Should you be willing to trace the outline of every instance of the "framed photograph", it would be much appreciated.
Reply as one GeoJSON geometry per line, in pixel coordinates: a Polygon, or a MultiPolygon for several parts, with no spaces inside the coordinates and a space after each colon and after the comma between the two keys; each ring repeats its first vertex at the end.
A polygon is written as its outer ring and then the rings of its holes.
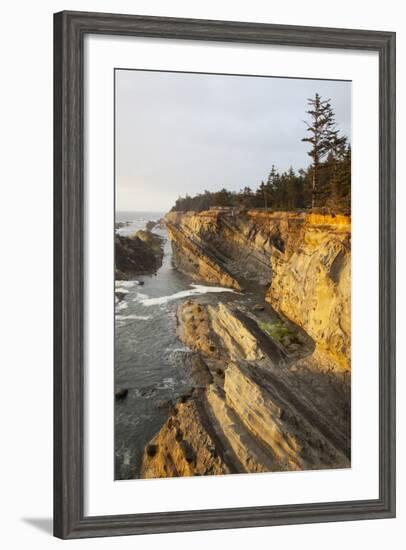
{"type": "Polygon", "coordinates": [[[388,32],[73,12],[61,12],[54,16],[55,224],[54,534],[61,539],[395,517],[395,34],[388,32]]]}

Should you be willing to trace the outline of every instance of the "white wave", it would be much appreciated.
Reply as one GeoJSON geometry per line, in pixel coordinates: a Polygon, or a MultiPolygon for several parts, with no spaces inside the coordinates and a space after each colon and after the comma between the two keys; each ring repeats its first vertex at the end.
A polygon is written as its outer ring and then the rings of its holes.
{"type": "Polygon", "coordinates": [[[129,292],[129,290],[123,287],[124,288],[118,287],[116,287],[115,290],[116,293],[124,294],[128,294],[129,292]]]}
{"type": "Polygon", "coordinates": [[[116,290],[120,289],[131,288],[136,285],[139,285],[139,281],[135,280],[128,280],[130,281],[124,280],[116,280],[115,282],[116,290]]]}
{"type": "Polygon", "coordinates": [[[132,300],[135,302],[141,302],[149,298],[147,294],[142,294],[144,293],[137,292],[135,298],[132,300]]]}
{"type": "Polygon", "coordinates": [[[203,294],[212,293],[235,292],[233,289],[222,287],[207,286],[203,285],[192,284],[192,288],[188,290],[181,291],[171,295],[153,298],[149,298],[148,296],[143,297],[138,293],[139,298],[137,299],[143,306],[163,305],[171,301],[177,300],[183,298],[195,295],[199,295],[203,294]]]}
{"type": "Polygon", "coordinates": [[[115,308],[117,312],[128,308],[128,304],[125,302],[124,301],[117,303],[115,308]]]}
{"type": "Polygon", "coordinates": [[[136,230],[141,229],[142,225],[141,223],[140,225],[140,220],[136,220],[138,221],[130,222],[132,221],[126,222],[126,226],[116,229],[116,233],[122,236],[126,236],[130,235],[136,231],[136,230]]]}
{"type": "Polygon", "coordinates": [[[148,320],[152,317],[150,316],[145,316],[139,315],[132,314],[128,315],[116,315],[115,319],[119,321],[130,320],[148,320]]]}

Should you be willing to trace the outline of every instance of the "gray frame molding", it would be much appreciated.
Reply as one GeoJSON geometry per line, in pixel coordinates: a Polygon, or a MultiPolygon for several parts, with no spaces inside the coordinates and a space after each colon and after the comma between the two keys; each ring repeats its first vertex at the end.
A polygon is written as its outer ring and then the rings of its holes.
{"type": "Polygon", "coordinates": [[[61,12],[54,15],[54,535],[61,538],[74,538],[246,527],[395,517],[395,33],[375,31],[291,26],[79,12],[61,12]],[[307,504],[91,517],[85,517],[83,511],[83,273],[83,39],[85,34],[99,34],[271,44],[375,51],[379,53],[380,105],[380,329],[380,384],[379,499],[372,500],[307,504]]]}

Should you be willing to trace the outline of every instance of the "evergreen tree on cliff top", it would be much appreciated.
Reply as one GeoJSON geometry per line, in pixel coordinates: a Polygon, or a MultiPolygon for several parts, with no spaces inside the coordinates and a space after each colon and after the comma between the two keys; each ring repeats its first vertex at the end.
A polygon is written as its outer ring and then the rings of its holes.
{"type": "Polygon", "coordinates": [[[317,92],[314,98],[309,98],[308,101],[310,108],[307,112],[310,116],[310,122],[306,122],[307,126],[307,131],[310,135],[301,139],[302,141],[310,143],[312,147],[308,154],[312,159],[312,207],[318,205],[319,183],[319,175],[320,165],[325,156],[334,148],[338,147],[338,143],[340,139],[346,139],[338,137],[338,131],[336,128],[335,115],[330,103],[330,99],[323,101],[317,92]]]}
{"type": "Polygon", "coordinates": [[[246,186],[238,191],[230,191],[225,188],[215,191],[205,191],[192,197],[188,195],[178,198],[171,210],[178,211],[202,211],[212,207],[223,208],[261,208],[286,211],[316,207],[327,207],[334,212],[350,213],[351,203],[351,146],[347,137],[341,135],[335,121],[335,114],[329,100],[323,100],[317,92],[314,98],[308,100],[309,109],[306,114],[310,115],[307,125],[307,136],[301,140],[312,145],[308,154],[312,159],[311,165],[306,169],[301,169],[297,172],[291,167],[286,172],[279,172],[273,164],[268,178],[255,189],[246,186]]]}

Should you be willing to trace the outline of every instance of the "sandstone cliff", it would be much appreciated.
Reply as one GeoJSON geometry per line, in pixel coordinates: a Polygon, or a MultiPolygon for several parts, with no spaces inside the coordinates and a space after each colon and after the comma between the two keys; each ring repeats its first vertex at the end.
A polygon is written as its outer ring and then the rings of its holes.
{"type": "Polygon", "coordinates": [[[239,289],[263,285],[265,298],[277,311],[304,329],[316,344],[315,356],[322,367],[350,371],[351,293],[350,275],[351,265],[351,222],[349,216],[298,213],[251,211],[241,212],[213,210],[199,213],[169,213],[166,217],[169,237],[172,242],[175,266],[195,279],[239,289]]]}
{"type": "Polygon", "coordinates": [[[178,269],[192,278],[199,281],[203,280],[213,284],[218,284],[239,290],[241,288],[237,280],[234,278],[221,257],[218,250],[213,250],[209,241],[201,241],[198,234],[194,233],[193,227],[173,224],[168,221],[167,224],[168,235],[172,243],[173,261],[178,269]]]}
{"type": "Polygon", "coordinates": [[[299,329],[288,342],[282,343],[260,328],[267,313],[254,313],[234,304],[211,304],[190,300],[178,307],[178,336],[193,351],[188,375],[195,390],[186,395],[175,405],[167,422],[145,450],[141,470],[141,477],[160,477],[349,467],[350,461],[349,386],[345,379],[326,373],[315,373],[305,361],[309,351],[308,342],[299,329]],[[292,342],[294,339],[301,344],[301,358],[292,342]]]}
{"type": "Polygon", "coordinates": [[[185,366],[185,375],[193,389],[175,404],[166,423],[144,451],[141,477],[160,477],[349,467],[351,458],[350,309],[351,226],[349,217],[340,216],[252,211],[240,212],[216,210],[198,213],[170,213],[165,217],[176,267],[193,279],[226,286],[239,290],[240,294],[221,302],[205,298],[187,301],[179,306],[177,314],[177,335],[190,350],[185,366]]]}
{"type": "Polygon", "coordinates": [[[146,478],[191,476],[196,475],[216,475],[230,473],[228,466],[216,451],[215,436],[210,436],[209,432],[205,427],[197,401],[191,401],[179,405],[155,438],[150,442],[145,451],[141,471],[141,477],[146,478]]]}
{"type": "Polygon", "coordinates": [[[285,244],[283,251],[275,250],[271,256],[272,272],[272,282],[265,297],[275,308],[304,329],[314,340],[316,344],[315,358],[334,369],[350,370],[351,352],[351,256],[350,239],[351,231],[350,218],[343,216],[328,216],[308,215],[300,223],[288,216],[280,223],[281,238],[285,244]]]}

